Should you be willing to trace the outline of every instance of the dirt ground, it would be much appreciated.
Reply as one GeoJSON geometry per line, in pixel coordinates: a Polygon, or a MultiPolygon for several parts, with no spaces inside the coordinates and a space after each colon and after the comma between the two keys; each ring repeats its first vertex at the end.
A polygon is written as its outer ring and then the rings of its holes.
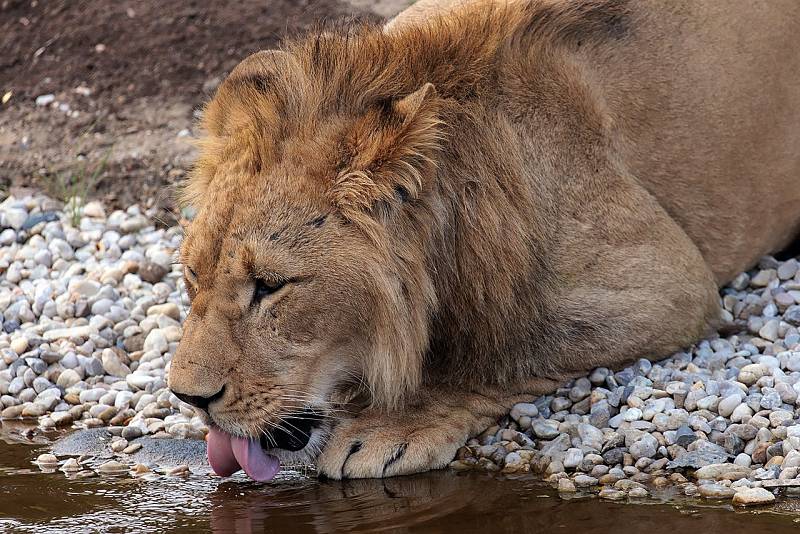
{"type": "Polygon", "coordinates": [[[13,191],[22,188],[42,188],[57,196],[82,195],[99,198],[119,207],[137,202],[171,207],[172,187],[184,177],[194,158],[194,125],[202,105],[226,74],[249,53],[274,46],[280,39],[308,29],[322,21],[343,17],[379,20],[399,12],[411,0],[169,0],[0,0],[0,191],[13,191]]]}

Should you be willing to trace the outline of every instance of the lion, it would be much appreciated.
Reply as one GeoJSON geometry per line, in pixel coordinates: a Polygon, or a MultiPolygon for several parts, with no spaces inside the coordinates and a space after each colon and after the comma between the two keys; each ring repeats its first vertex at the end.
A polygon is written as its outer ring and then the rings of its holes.
{"type": "Polygon", "coordinates": [[[800,56],[795,45],[800,26],[800,3],[784,0],[755,5],[746,0],[730,2],[599,0],[472,1],[418,3],[386,27],[362,23],[328,27],[246,58],[224,81],[204,110],[200,156],[180,200],[198,211],[180,248],[191,307],[168,377],[172,392],[198,409],[209,425],[208,456],[216,472],[224,476],[241,468],[255,480],[270,480],[282,463],[315,463],[320,475],[335,479],[403,475],[447,466],[460,446],[505,415],[514,403],[545,393],[595,367],[617,368],[637,358],[662,359],[714,331],[722,317],[718,288],[766,254],[782,249],[800,233],[800,56]]]}

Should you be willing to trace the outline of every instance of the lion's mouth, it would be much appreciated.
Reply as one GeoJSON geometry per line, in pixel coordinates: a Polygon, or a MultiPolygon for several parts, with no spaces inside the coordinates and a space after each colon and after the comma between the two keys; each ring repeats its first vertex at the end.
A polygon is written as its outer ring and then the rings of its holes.
{"type": "Polygon", "coordinates": [[[280,471],[280,461],[275,454],[281,450],[293,452],[299,451],[308,446],[313,432],[319,425],[322,417],[309,409],[302,412],[286,417],[271,432],[264,434],[259,438],[244,438],[231,435],[212,425],[207,438],[207,457],[214,472],[220,476],[227,477],[243,469],[249,477],[260,482],[270,481],[280,471]]]}
{"type": "Polygon", "coordinates": [[[240,470],[244,470],[252,479],[262,482],[271,480],[276,475],[280,468],[280,463],[277,457],[266,453],[257,439],[232,436],[215,427],[210,427],[207,439],[207,456],[212,469],[217,475],[227,477],[240,470]]]}
{"type": "Polygon", "coordinates": [[[300,413],[291,415],[284,418],[275,429],[261,437],[261,444],[264,449],[281,449],[291,451],[298,451],[306,447],[310,441],[312,432],[319,424],[322,419],[320,415],[310,409],[306,409],[300,413]]]}

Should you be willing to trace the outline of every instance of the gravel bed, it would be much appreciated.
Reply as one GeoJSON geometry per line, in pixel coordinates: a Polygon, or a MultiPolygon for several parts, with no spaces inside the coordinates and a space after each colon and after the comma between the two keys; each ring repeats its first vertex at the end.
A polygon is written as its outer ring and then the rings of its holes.
{"type": "MultiPolygon", "coordinates": [[[[676,487],[686,495],[728,500],[739,505],[771,503],[775,492],[800,488],[800,425],[797,418],[800,401],[800,265],[796,259],[781,261],[765,256],[755,270],[741,274],[720,292],[727,320],[740,326],[738,334],[707,340],[655,364],[643,359],[617,372],[601,367],[548,395],[515,406],[510,415],[459,450],[452,469],[540,473],[563,493],[590,492],[611,500],[645,497],[663,487],[676,487]]],[[[0,314],[0,418],[37,418],[40,426],[106,427],[117,438],[113,452],[133,455],[129,443],[141,436],[202,438],[208,430],[192,410],[168,391],[165,377],[182,332],[181,323],[188,305],[182,287],[181,268],[173,262],[181,237],[180,228],[156,228],[149,212],[136,206],[107,214],[101,204],[92,202],[82,206],[77,229],[71,223],[76,210],[43,196],[10,198],[0,204],[0,314]]]]}
{"type": "Polygon", "coordinates": [[[206,429],[190,407],[179,401],[167,388],[165,375],[182,333],[181,323],[187,306],[183,296],[181,268],[173,262],[181,237],[180,227],[157,229],[149,213],[136,206],[107,214],[102,205],[93,201],[81,207],[75,204],[65,206],[41,195],[19,199],[10,197],[0,204],[0,305],[2,331],[0,338],[0,418],[37,418],[41,427],[110,427],[110,431],[129,440],[145,435],[203,439],[206,429]]]}
{"type": "Polygon", "coordinates": [[[515,406],[509,416],[460,449],[451,467],[460,470],[480,469],[507,473],[540,472],[562,492],[589,491],[609,499],[644,497],[660,488],[676,486],[686,495],[729,500],[736,505],[772,503],[776,491],[792,492],[800,488],[800,425],[797,418],[800,399],[800,274],[796,258],[780,261],[765,256],[755,270],[741,274],[720,292],[727,320],[740,326],[738,334],[703,341],[656,364],[643,359],[620,371],[599,368],[550,394],[515,406]]]}

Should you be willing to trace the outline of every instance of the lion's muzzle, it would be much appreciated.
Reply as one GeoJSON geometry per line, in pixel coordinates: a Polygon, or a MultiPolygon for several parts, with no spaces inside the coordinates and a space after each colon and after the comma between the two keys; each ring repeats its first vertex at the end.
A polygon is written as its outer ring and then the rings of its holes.
{"type": "Polygon", "coordinates": [[[194,395],[180,392],[174,389],[171,389],[172,393],[180,400],[198,409],[208,412],[208,408],[211,403],[223,396],[225,390],[225,386],[221,386],[223,387],[217,392],[209,396],[194,395]]]}

